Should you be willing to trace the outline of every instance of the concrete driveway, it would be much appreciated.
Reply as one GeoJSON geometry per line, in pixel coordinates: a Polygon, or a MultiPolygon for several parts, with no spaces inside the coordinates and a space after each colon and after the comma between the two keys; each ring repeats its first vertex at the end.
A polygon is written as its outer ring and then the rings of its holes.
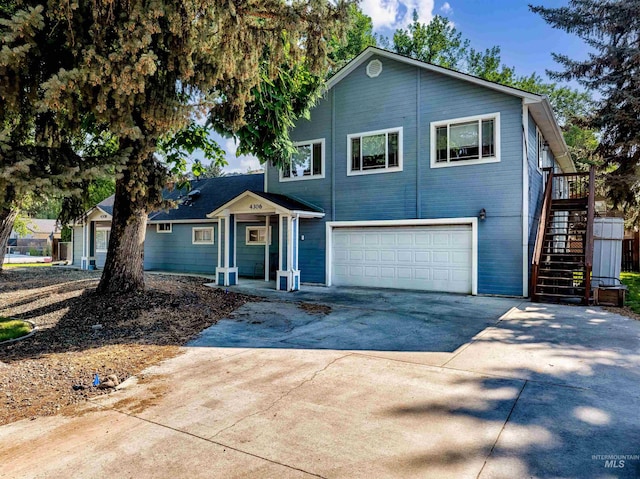
{"type": "Polygon", "coordinates": [[[180,356],[148,370],[140,380],[128,381],[122,390],[93,402],[94,409],[79,418],[54,417],[20,422],[0,428],[0,477],[167,477],[276,477],[415,478],[447,477],[513,478],[518,477],[640,477],[640,322],[595,308],[541,305],[511,299],[363,290],[353,289],[333,295],[326,291],[278,295],[257,303],[250,303],[202,334],[180,356]]]}

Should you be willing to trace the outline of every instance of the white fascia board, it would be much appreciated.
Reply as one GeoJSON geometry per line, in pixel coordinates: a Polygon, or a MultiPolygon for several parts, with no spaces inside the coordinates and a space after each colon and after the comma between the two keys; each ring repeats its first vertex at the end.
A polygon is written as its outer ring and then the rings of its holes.
{"type": "Polygon", "coordinates": [[[176,224],[202,223],[217,223],[219,219],[215,218],[215,219],[202,218],[200,219],[193,219],[171,220],[148,220],[147,223],[149,225],[169,223],[176,224]]]}
{"type": "MultiPolygon", "coordinates": [[[[273,208],[274,212],[269,214],[290,215],[299,215],[300,217],[311,218],[320,218],[324,217],[324,213],[316,212],[311,212],[295,210],[289,210],[277,204],[266,198],[247,190],[226,203],[211,213],[207,214],[207,218],[214,218],[221,215],[225,215],[225,210],[229,210],[233,204],[247,197],[253,198],[257,201],[263,202],[273,208]]],[[[247,212],[239,212],[240,215],[247,212]]]]}
{"type": "Polygon", "coordinates": [[[526,101],[530,113],[543,135],[561,168],[565,173],[572,173],[577,171],[568,149],[561,130],[557,122],[550,103],[547,97],[542,97],[542,101],[534,102],[526,101]]]}
{"type": "Polygon", "coordinates": [[[312,212],[296,210],[292,210],[286,214],[290,214],[294,216],[298,216],[301,218],[323,218],[325,215],[325,213],[319,212],[312,212]]]}
{"type": "Polygon", "coordinates": [[[329,90],[356,69],[368,59],[372,56],[376,55],[444,75],[498,91],[504,93],[533,101],[541,101],[543,96],[521,90],[496,83],[477,77],[417,60],[385,50],[375,47],[368,47],[343,68],[327,81],[325,88],[329,90]]]}

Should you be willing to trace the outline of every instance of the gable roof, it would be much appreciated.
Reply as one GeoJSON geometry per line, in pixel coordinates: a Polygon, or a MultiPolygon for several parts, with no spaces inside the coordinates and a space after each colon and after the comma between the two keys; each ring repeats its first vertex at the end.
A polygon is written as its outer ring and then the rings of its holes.
{"type": "Polygon", "coordinates": [[[237,214],[244,214],[248,212],[247,209],[253,207],[247,204],[247,200],[254,201],[263,201],[264,203],[260,203],[259,209],[260,213],[293,215],[304,218],[320,218],[325,216],[324,210],[312,204],[284,195],[259,191],[246,190],[218,207],[207,215],[208,218],[213,218],[230,213],[237,214]]]}
{"type": "Polygon", "coordinates": [[[262,192],[263,191],[250,191],[253,193],[286,209],[294,211],[309,211],[319,213],[324,213],[323,209],[310,203],[291,197],[279,194],[262,192]]]}
{"type": "Polygon", "coordinates": [[[450,69],[421,61],[376,47],[370,46],[364,50],[327,81],[326,86],[327,91],[331,89],[366,61],[373,56],[379,56],[410,65],[432,72],[437,73],[516,97],[521,98],[524,104],[528,105],[529,111],[540,129],[556,159],[564,171],[573,172],[575,168],[563,136],[554,114],[550,103],[547,97],[516,88],[504,85],[450,69]]]}
{"type": "Polygon", "coordinates": [[[164,222],[199,219],[205,219],[207,214],[216,209],[221,205],[227,202],[246,190],[264,190],[264,174],[251,174],[249,175],[242,175],[226,176],[201,180],[193,180],[189,191],[176,189],[172,191],[166,191],[164,197],[169,200],[178,201],[178,208],[174,209],[158,211],[149,215],[149,222],[164,222]]]}

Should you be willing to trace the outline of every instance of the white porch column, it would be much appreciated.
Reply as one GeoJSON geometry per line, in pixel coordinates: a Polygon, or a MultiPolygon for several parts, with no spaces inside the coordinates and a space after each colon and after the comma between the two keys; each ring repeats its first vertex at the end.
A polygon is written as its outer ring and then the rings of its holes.
{"type": "Polygon", "coordinates": [[[300,287],[300,272],[297,268],[298,250],[298,226],[299,218],[286,215],[279,218],[279,235],[280,239],[279,246],[279,269],[277,273],[277,280],[276,289],[286,291],[297,291],[300,287]],[[286,245],[282,244],[286,237],[286,245]],[[284,233],[286,225],[286,236],[284,233]],[[285,257],[282,256],[285,252],[285,257]]]}
{"type": "Polygon", "coordinates": [[[223,215],[218,217],[218,266],[216,269],[216,285],[231,286],[238,284],[238,271],[235,260],[236,256],[235,249],[236,237],[235,215],[229,214],[229,210],[225,210],[223,215]]]}
{"type": "Polygon", "coordinates": [[[263,279],[267,282],[269,281],[270,263],[269,259],[270,255],[269,253],[270,249],[270,239],[271,239],[269,230],[270,226],[270,217],[268,214],[265,218],[265,236],[266,242],[265,246],[264,269],[265,278],[263,279]]]}
{"type": "Polygon", "coordinates": [[[89,247],[88,242],[87,225],[87,221],[85,220],[82,226],[82,242],[83,248],[82,246],[81,269],[86,271],[88,268],[88,249],[89,247]]]}

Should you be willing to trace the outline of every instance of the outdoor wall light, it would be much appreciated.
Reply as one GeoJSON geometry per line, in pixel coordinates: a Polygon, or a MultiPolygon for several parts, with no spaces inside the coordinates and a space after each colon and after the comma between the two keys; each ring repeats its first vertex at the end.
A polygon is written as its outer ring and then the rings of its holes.
{"type": "Polygon", "coordinates": [[[480,211],[478,216],[481,221],[484,221],[486,218],[486,209],[484,208],[483,207],[480,211]]]}

